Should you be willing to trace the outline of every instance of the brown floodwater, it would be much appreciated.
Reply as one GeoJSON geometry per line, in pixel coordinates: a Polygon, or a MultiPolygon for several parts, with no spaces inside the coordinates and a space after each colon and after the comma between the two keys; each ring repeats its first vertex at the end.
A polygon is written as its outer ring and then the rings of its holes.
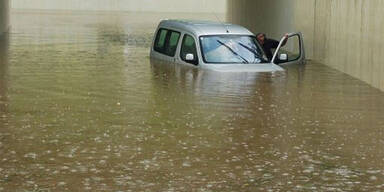
{"type": "MultiPolygon", "coordinates": [[[[0,191],[170,191],[224,192],[236,191],[384,191],[384,93],[356,79],[321,64],[309,62],[305,65],[284,66],[287,72],[274,74],[262,73],[218,73],[167,63],[151,62],[148,56],[154,30],[159,19],[170,16],[166,14],[110,13],[84,12],[39,13],[35,12],[13,12],[12,17],[12,29],[8,37],[1,39],[0,48],[0,191]]],[[[207,14],[187,15],[171,15],[171,17],[208,18],[207,14]]]]}

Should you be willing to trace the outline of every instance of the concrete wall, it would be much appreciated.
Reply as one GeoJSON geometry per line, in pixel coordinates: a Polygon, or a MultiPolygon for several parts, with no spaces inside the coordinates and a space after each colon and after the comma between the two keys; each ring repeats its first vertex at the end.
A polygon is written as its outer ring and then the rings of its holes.
{"type": "Polygon", "coordinates": [[[314,58],[344,72],[361,79],[377,88],[384,90],[384,60],[380,59],[384,52],[384,40],[383,36],[384,32],[384,0],[356,0],[352,1],[348,0],[317,0],[315,9],[316,13],[315,34],[314,48],[317,53],[314,58]]]}
{"type": "Polygon", "coordinates": [[[8,31],[9,27],[9,1],[7,0],[0,0],[0,34],[1,36],[4,32],[8,31]]]}
{"type": "Polygon", "coordinates": [[[274,38],[278,38],[286,32],[293,31],[299,31],[303,32],[307,57],[317,62],[323,63],[355,77],[359,78],[377,88],[384,90],[384,61],[382,61],[381,56],[384,52],[384,18],[384,0],[229,0],[228,5],[228,20],[232,22],[241,24],[246,26],[255,32],[265,32],[274,38]]]}
{"type": "Polygon", "coordinates": [[[213,12],[222,13],[226,12],[226,0],[155,0],[12,0],[12,9],[31,9],[54,10],[69,10],[114,11],[135,11],[158,12],[206,12],[208,13],[213,12]]]}

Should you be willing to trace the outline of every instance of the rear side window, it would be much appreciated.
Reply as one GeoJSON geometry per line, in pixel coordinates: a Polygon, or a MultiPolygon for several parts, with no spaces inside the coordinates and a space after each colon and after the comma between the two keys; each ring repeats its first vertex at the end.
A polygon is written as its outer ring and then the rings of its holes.
{"type": "Polygon", "coordinates": [[[186,34],[183,39],[181,47],[180,55],[181,59],[185,61],[186,62],[198,65],[198,61],[196,45],[194,38],[191,36],[186,34]],[[192,61],[187,61],[186,59],[186,55],[188,54],[193,54],[194,56],[194,60],[192,61]]]}
{"type": "Polygon", "coordinates": [[[180,37],[180,33],[178,32],[166,29],[160,29],[157,34],[154,47],[154,50],[160,53],[173,57],[175,54],[179,40],[180,37]]]}
{"type": "Polygon", "coordinates": [[[165,54],[169,56],[175,56],[175,54],[179,40],[180,36],[180,33],[178,32],[171,31],[167,32],[170,33],[170,37],[167,43],[165,54]]]}
{"type": "Polygon", "coordinates": [[[160,29],[158,32],[155,43],[155,45],[154,49],[159,52],[162,52],[163,48],[164,50],[166,37],[168,31],[165,29],[160,29]]]}

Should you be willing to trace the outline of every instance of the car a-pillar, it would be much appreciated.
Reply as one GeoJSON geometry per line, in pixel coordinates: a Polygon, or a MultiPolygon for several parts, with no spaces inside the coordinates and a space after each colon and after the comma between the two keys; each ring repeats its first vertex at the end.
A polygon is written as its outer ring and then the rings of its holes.
{"type": "Polygon", "coordinates": [[[9,0],[0,0],[0,35],[1,37],[4,33],[8,32],[9,28],[9,12],[10,8],[9,4],[9,0]]]}

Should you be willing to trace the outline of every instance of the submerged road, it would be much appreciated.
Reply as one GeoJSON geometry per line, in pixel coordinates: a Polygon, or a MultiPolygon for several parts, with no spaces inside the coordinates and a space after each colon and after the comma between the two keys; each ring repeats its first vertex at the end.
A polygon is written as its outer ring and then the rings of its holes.
{"type": "Polygon", "coordinates": [[[0,47],[0,191],[223,191],[384,191],[384,93],[356,79],[321,64],[309,62],[305,65],[284,66],[287,72],[274,74],[234,73],[217,73],[169,64],[151,62],[148,56],[150,45],[159,15],[75,13],[71,14],[51,13],[16,12],[12,14],[13,26],[8,40],[1,40],[0,47]]]}

